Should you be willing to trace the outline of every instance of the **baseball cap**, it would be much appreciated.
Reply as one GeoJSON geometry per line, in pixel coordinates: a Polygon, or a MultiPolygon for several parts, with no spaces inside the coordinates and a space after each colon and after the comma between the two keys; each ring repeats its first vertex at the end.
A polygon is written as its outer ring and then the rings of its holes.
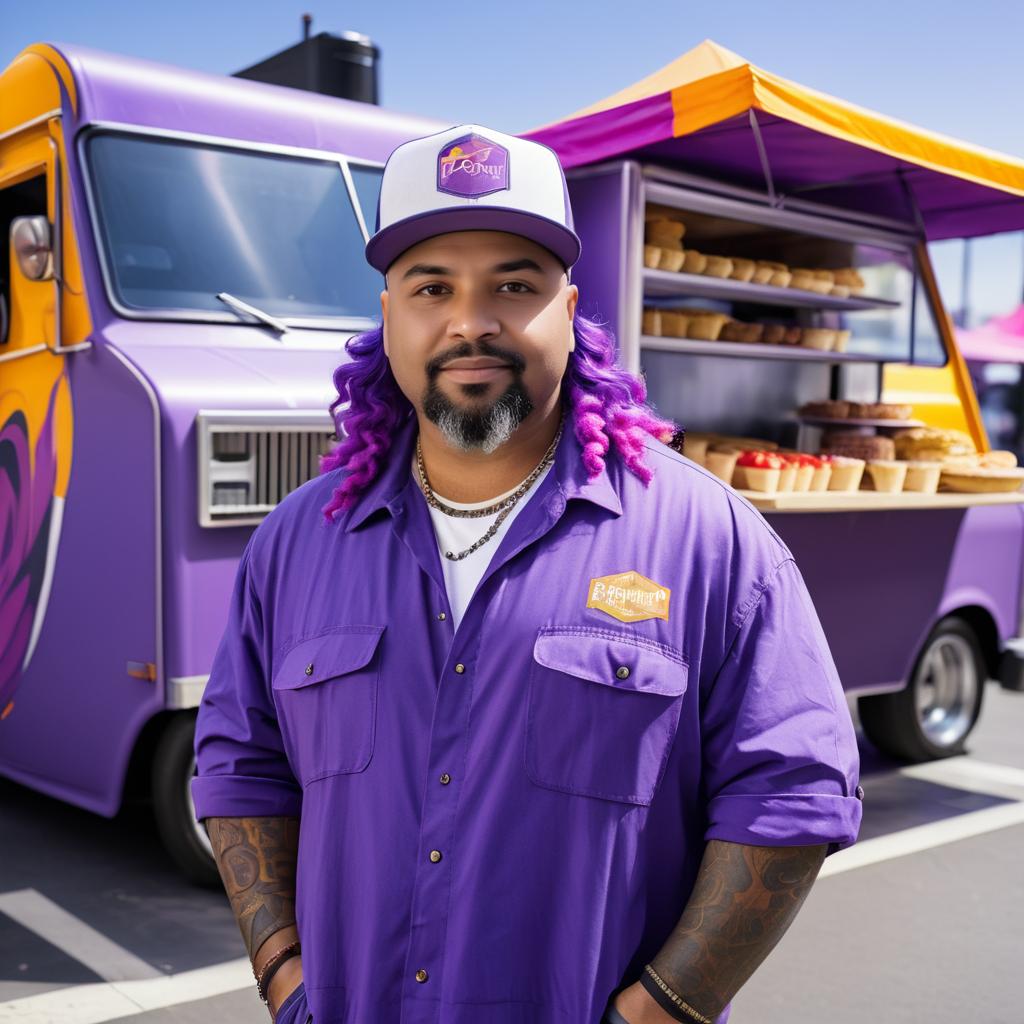
{"type": "Polygon", "coordinates": [[[366,247],[366,260],[382,274],[406,249],[434,235],[465,230],[488,230],[510,232],[527,238],[549,249],[569,271],[579,257],[582,245],[574,230],[571,208],[564,173],[556,153],[545,145],[473,124],[463,124],[402,144],[394,150],[385,165],[377,207],[375,230],[366,247]]]}

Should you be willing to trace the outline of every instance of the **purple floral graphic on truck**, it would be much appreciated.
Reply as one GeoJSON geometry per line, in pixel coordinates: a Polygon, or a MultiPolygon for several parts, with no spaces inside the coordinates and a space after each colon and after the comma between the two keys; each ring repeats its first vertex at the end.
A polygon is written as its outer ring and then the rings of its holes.
{"type": "Polygon", "coordinates": [[[36,443],[34,460],[30,460],[29,428],[24,411],[9,406],[3,399],[11,396],[0,396],[0,412],[5,416],[0,427],[0,717],[9,710],[13,694],[30,653],[35,623],[46,576],[48,544],[55,501],[56,464],[53,425],[53,408],[57,390],[56,386],[51,393],[46,417],[36,443]]]}

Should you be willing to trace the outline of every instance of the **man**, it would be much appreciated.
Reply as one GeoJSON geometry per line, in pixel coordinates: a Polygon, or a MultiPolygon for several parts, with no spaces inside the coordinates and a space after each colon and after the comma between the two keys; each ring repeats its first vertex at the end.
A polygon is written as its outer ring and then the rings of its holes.
{"type": "Polygon", "coordinates": [[[477,126],[465,125],[400,146],[387,162],[368,260],[385,274],[381,327],[349,341],[351,361],[338,369],[336,413],[345,437],[318,477],[291,494],[256,530],[242,557],[228,623],[198,715],[193,793],[270,1009],[285,1024],[654,1024],[728,1020],[730,1000],[791,924],[826,855],[855,842],[861,815],[856,739],[827,644],[792,556],[766,522],[736,493],[664,444],[673,426],[644,406],[644,384],[615,365],[612,336],[576,311],[578,292],[568,276],[580,253],[560,163],[550,149],[477,126]]]}

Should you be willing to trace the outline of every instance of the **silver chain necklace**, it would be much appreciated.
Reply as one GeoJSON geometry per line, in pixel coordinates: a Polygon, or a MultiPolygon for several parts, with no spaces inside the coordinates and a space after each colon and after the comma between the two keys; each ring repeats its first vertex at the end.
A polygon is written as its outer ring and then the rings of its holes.
{"type": "Polygon", "coordinates": [[[562,433],[564,413],[556,434],[541,461],[517,489],[511,495],[483,509],[457,509],[440,501],[430,485],[427,477],[423,460],[420,438],[418,435],[416,448],[417,466],[421,487],[428,505],[447,515],[458,518],[476,518],[499,511],[498,517],[483,536],[467,549],[456,554],[450,551],[444,552],[446,558],[453,561],[461,560],[476,550],[492,538],[520,499],[529,489],[540,474],[552,461],[562,433]]]}

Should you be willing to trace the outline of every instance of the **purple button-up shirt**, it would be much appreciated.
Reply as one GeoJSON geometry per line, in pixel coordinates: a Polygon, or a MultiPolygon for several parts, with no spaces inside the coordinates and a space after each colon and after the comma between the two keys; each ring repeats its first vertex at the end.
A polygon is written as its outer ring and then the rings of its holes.
{"type": "Polygon", "coordinates": [[[788,549],[758,512],[718,479],[654,439],[644,456],[655,475],[648,489],[613,454],[597,479],[588,482],[579,443],[567,421],[551,473],[536,487],[494,554],[457,630],[453,631],[438,547],[425,501],[410,472],[415,418],[397,434],[388,466],[353,509],[328,526],[320,514],[343,470],[314,479],[287,497],[255,531],[241,559],[226,628],[198,714],[196,816],[301,815],[296,909],[307,997],[316,1024],[597,1024],[612,992],[633,982],[664,943],[684,910],[708,839],[772,846],[828,844],[830,854],[855,842],[861,817],[858,750],[846,700],[809,594],[788,549]]]}

